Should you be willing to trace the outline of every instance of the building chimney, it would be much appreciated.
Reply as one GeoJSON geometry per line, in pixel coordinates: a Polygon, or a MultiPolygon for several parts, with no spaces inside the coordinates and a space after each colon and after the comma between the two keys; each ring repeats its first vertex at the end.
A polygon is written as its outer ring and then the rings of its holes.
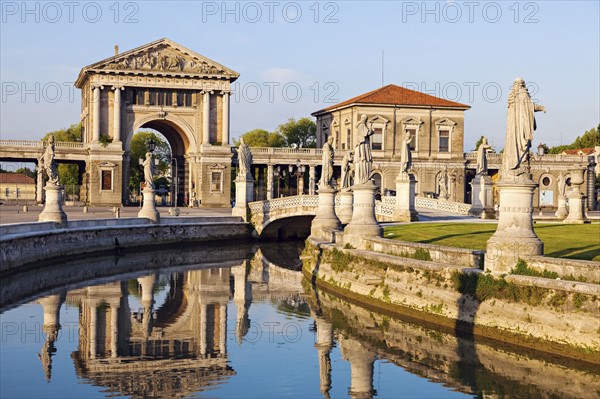
{"type": "Polygon", "coordinates": [[[117,45],[115,45],[114,48],[114,56],[118,55],[119,46],[117,45]]]}

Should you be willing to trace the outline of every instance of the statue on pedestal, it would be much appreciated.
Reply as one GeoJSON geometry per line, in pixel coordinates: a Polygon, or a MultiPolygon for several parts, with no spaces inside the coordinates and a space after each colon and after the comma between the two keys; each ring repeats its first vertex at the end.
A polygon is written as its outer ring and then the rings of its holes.
{"type": "Polygon", "coordinates": [[[567,186],[565,177],[563,172],[560,172],[559,176],[557,180],[558,189],[559,197],[565,197],[566,195],[566,188],[567,186]]]}
{"type": "Polygon", "coordinates": [[[333,140],[333,136],[329,136],[327,142],[323,145],[322,152],[322,171],[320,183],[320,187],[327,187],[332,188],[333,167],[334,159],[333,140]]]}
{"type": "Polygon", "coordinates": [[[482,142],[477,149],[477,158],[476,175],[488,175],[488,170],[487,153],[492,151],[492,147],[487,143],[487,138],[483,137],[482,142]]]}
{"type": "Polygon", "coordinates": [[[438,175],[437,179],[438,191],[438,198],[446,200],[449,198],[448,189],[449,178],[448,175],[447,166],[446,166],[443,171],[441,171],[438,175]]]}
{"type": "Polygon", "coordinates": [[[410,144],[414,136],[411,130],[405,130],[403,140],[400,151],[400,155],[401,169],[400,173],[408,173],[412,166],[412,156],[410,146],[410,144]]]}
{"type": "Polygon", "coordinates": [[[367,127],[367,115],[362,115],[359,123],[357,126],[357,135],[358,143],[354,150],[355,162],[355,184],[364,184],[368,182],[371,176],[372,168],[372,154],[371,150],[370,137],[374,134],[374,130],[372,128],[372,123],[367,127]]]}
{"type": "Polygon", "coordinates": [[[239,167],[238,176],[245,179],[250,172],[252,163],[252,154],[249,148],[245,143],[242,136],[240,139],[240,144],[237,151],[238,155],[238,163],[239,167]]]}
{"type": "Polygon", "coordinates": [[[525,172],[522,165],[523,161],[528,161],[529,152],[533,138],[533,133],[536,128],[534,113],[540,111],[546,111],[544,106],[533,103],[523,79],[516,78],[508,98],[507,128],[505,145],[503,153],[502,163],[503,171],[514,176],[518,176],[525,172]]]}
{"type": "Polygon", "coordinates": [[[44,143],[45,149],[43,154],[41,158],[44,168],[48,177],[48,183],[56,186],[60,185],[59,177],[57,171],[57,165],[55,159],[55,140],[54,135],[51,135],[47,142],[44,143]]]}
{"type": "Polygon", "coordinates": [[[153,176],[155,172],[155,167],[151,151],[147,151],[145,157],[145,159],[142,164],[144,168],[144,176],[145,188],[154,189],[154,185],[153,176]]]}
{"type": "Polygon", "coordinates": [[[342,162],[341,175],[342,189],[346,189],[350,188],[351,184],[352,171],[353,151],[348,151],[344,156],[342,162]]]}

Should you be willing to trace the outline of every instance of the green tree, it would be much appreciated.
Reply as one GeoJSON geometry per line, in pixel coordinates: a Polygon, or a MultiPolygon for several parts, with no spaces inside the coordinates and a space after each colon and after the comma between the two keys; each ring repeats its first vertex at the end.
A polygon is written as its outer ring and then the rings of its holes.
{"type": "Polygon", "coordinates": [[[284,137],[288,146],[292,146],[294,144],[304,148],[316,148],[316,124],[310,119],[305,117],[300,119],[297,122],[294,118],[290,118],[287,123],[281,124],[276,131],[284,137]]]}
{"type": "Polygon", "coordinates": [[[578,136],[571,144],[557,146],[550,148],[548,152],[552,154],[559,154],[566,150],[575,149],[595,147],[600,145],[600,123],[597,127],[589,130],[585,132],[582,136],[578,136]]]}
{"type": "Polygon", "coordinates": [[[22,174],[30,177],[35,179],[36,177],[36,172],[26,167],[23,167],[18,169],[14,172],[17,174],[22,174]]]}
{"type": "Polygon", "coordinates": [[[483,134],[477,141],[475,144],[475,147],[473,151],[477,151],[477,150],[483,141],[484,137],[483,134]]]}
{"type": "Polygon", "coordinates": [[[154,158],[160,160],[157,169],[157,174],[155,180],[162,176],[164,177],[170,169],[171,159],[171,149],[168,143],[160,136],[151,131],[140,131],[133,136],[130,146],[130,167],[129,188],[131,192],[136,192],[140,185],[140,182],[144,180],[143,171],[139,163],[139,159],[144,159],[147,150],[148,142],[152,139],[156,144],[154,154],[154,158]]]}
{"type": "MultiPolygon", "coordinates": [[[[249,131],[242,135],[246,144],[251,147],[285,147],[286,142],[285,138],[279,134],[275,132],[269,132],[263,129],[256,129],[249,131]]],[[[234,140],[234,144],[239,147],[239,141],[234,140]]]]}

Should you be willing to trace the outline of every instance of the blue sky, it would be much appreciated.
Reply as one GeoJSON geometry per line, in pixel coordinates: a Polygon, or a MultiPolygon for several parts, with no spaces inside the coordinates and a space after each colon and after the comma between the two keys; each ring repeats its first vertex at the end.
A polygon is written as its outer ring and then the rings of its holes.
{"type": "Polygon", "coordinates": [[[569,142],[600,122],[600,10],[598,1],[567,2],[553,1],[521,2],[507,1],[373,2],[357,1],[317,2],[313,1],[201,2],[192,1],[92,2],[40,2],[2,1],[0,80],[2,84],[0,119],[1,139],[38,139],[47,132],[78,122],[80,111],[80,91],[71,87],[81,68],[112,55],[115,43],[124,51],[163,37],[167,37],[241,73],[231,111],[232,137],[255,128],[274,129],[290,117],[300,118],[331,104],[380,87],[382,82],[382,49],[384,53],[384,84],[394,83],[467,104],[465,150],[471,150],[480,134],[488,136],[495,147],[501,148],[504,140],[507,94],[514,78],[523,77],[530,85],[532,97],[547,107],[547,114],[537,114],[538,131],[533,145],[541,141],[551,146],[569,142]]]}

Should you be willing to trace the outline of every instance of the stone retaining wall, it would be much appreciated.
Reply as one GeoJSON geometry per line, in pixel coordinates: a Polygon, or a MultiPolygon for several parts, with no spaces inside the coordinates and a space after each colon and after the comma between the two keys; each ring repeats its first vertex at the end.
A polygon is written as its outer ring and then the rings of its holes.
{"type": "Polygon", "coordinates": [[[525,259],[529,267],[535,270],[542,272],[545,270],[551,272],[555,272],[561,277],[571,276],[577,278],[584,279],[589,282],[600,283],[600,262],[590,261],[559,258],[553,258],[542,256],[531,256],[526,258],[525,259]]]}
{"type": "Polygon", "coordinates": [[[130,218],[132,219],[111,219],[68,222],[68,228],[57,228],[54,223],[34,223],[19,225],[9,225],[0,227],[0,275],[15,271],[26,264],[58,257],[76,255],[112,249],[171,243],[217,240],[242,240],[251,238],[251,227],[237,218],[173,218],[180,223],[175,224],[167,218],[159,224],[154,224],[144,219],[130,218]]]}
{"type": "Polygon", "coordinates": [[[444,263],[418,260],[362,250],[344,249],[337,245],[309,239],[305,253],[304,266],[305,273],[316,277],[317,284],[357,298],[366,303],[400,313],[407,310],[421,318],[472,332],[495,339],[519,342],[556,353],[568,353],[575,348],[579,353],[575,356],[594,357],[598,363],[600,349],[600,289],[598,285],[514,275],[502,280],[501,276],[493,276],[479,269],[444,263]]]}

